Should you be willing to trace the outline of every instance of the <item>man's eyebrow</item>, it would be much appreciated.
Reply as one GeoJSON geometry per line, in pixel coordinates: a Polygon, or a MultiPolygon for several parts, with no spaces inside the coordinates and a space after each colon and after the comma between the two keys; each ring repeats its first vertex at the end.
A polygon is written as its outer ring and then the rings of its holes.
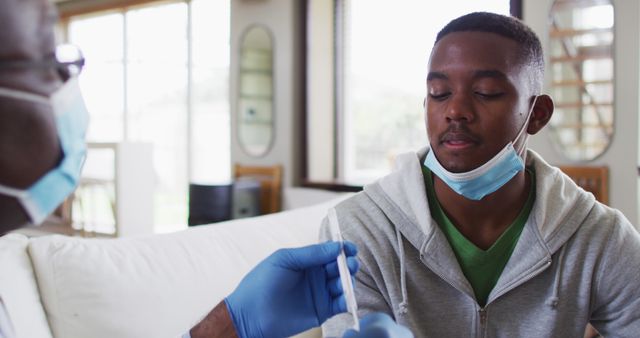
{"type": "Polygon", "coordinates": [[[476,78],[493,78],[501,80],[507,79],[507,77],[503,72],[496,70],[479,70],[474,72],[473,77],[476,78]]]}
{"type": "Polygon", "coordinates": [[[429,72],[427,76],[427,81],[436,80],[434,79],[448,80],[448,76],[443,73],[439,72],[429,72]]]}
{"type": "MultiPolygon", "coordinates": [[[[506,74],[501,71],[497,70],[477,70],[473,72],[473,78],[477,79],[480,78],[492,78],[502,80],[506,80],[507,78],[506,74]]],[[[437,79],[444,80],[448,80],[449,78],[445,73],[434,71],[428,73],[427,77],[427,81],[435,80],[437,79]]]]}

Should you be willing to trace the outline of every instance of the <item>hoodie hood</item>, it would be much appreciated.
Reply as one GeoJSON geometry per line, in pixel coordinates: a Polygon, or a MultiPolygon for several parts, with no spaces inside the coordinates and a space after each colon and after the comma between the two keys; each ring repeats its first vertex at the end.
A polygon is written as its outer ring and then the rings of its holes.
{"type": "MultiPolygon", "coordinates": [[[[533,167],[536,175],[536,192],[549,192],[542,196],[537,194],[528,222],[534,222],[543,242],[548,246],[550,253],[554,253],[575,231],[588,214],[596,202],[594,196],[576,185],[571,178],[567,176],[557,168],[549,165],[535,151],[528,149],[526,167],[533,167]]],[[[382,193],[386,196],[377,196],[374,200],[384,197],[399,212],[418,230],[428,236],[437,226],[431,218],[422,173],[422,164],[430,148],[424,148],[417,152],[406,153],[398,156],[396,162],[396,166],[393,172],[374,183],[365,187],[369,195],[382,193]]]]}

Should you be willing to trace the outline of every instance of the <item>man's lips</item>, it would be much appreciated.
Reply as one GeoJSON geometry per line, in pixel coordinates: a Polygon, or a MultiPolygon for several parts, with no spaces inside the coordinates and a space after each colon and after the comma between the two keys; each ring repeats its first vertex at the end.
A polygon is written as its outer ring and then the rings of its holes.
{"type": "Polygon", "coordinates": [[[470,134],[462,132],[446,132],[440,139],[441,144],[444,144],[445,146],[458,149],[468,147],[478,143],[478,139],[470,134]]]}

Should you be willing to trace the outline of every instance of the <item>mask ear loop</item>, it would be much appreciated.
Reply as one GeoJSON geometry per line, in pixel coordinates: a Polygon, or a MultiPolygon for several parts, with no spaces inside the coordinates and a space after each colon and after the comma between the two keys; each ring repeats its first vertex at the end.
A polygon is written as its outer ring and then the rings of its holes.
{"type": "Polygon", "coordinates": [[[516,144],[519,139],[523,134],[525,135],[522,147],[517,152],[517,153],[521,158],[526,148],[526,139],[528,138],[528,134],[525,132],[528,126],[529,121],[536,103],[538,97],[537,94],[534,98],[533,102],[527,116],[525,121],[519,132],[513,142],[514,146],[516,144]]]}

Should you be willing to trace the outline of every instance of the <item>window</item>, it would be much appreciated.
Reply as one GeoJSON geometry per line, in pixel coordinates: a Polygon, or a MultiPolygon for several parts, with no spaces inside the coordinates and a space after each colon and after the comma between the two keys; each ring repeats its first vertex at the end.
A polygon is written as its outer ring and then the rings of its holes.
{"type": "Polygon", "coordinates": [[[437,4],[429,1],[401,0],[391,2],[383,0],[343,0],[337,2],[337,31],[343,42],[337,46],[337,59],[339,72],[337,78],[340,90],[337,94],[338,158],[337,175],[339,180],[351,184],[364,184],[390,172],[395,156],[406,151],[416,150],[426,144],[427,140],[424,123],[423,102],[425,95],[425,84],[429,55],[437,33],[451,19],[473,11],[489,11],[508,15],[510,11],[510,0],[477,1],[469,0],[455,0],[437,4]]]}
{"type": "Polygon", "coordinates": [[[208,183],[230,181],[229,63],[230,1],[193,0],[189,1],[157,2],[149,5],[122,8],[69,18],[66,35],[70,43],[78,45],[84,51],[87,63],[79,81],[91,116],[88,142],[110,142],[133,141],[148,142],[153,145],[154,169],[156,177],[156,189],[154,197],[154,214],[156,230],[160,232],[177,230],[187,224],[187,191],[189,182],[208,183]]]}

